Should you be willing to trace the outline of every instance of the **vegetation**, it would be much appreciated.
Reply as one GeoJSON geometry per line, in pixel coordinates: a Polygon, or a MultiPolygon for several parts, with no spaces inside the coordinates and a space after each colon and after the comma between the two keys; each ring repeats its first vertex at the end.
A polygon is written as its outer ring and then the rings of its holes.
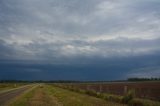
{"type": "MultiPolygon", "coordinates": [[[[103,93],[99,91],[96,91],[91,88],[91,86],[88,87],[92,89],[85,89],[87,90],[78,88],[78,86],[74,86],[73,84],[69,83],[53,83],[55,84],[49,83],[45,83],[47,84],[31,84],[36,86],[17,97],[12,101],[9,104],[9,106],[33,106],[37,105],[46,106],[54,106],[52,105],[59,106],[104,106],[160,106],[160,102],[156,101],[149,100],[136,98],[134,89],[127,89],[126,94],[123,96],[115,95],[111,94],[103,93]]],[[[10,89],[18,87],[29,83],[6,83],[2,82],[4,83],[0,83],[0,90],[3,89],[10,89]]],[[[79,84],[74,83],[77,85],[79,84]]],[[[87,85],[89,84],[84,84],[87,85]]]]}
{"type": "Polygon", "coordinates": [[[30,104],[28,103],[30,100],[30,98],[32,98],[36,90],[36,87],[33,88],[28,91],[27,91],[21,95],[19,96],[9,103],[7,104],[10,106],[27,106],[30,104]]]}
{"type": "Polygon", "coordinates": [[[160,78],[128,78],[128,81],[160,81],[160,78]]]}
{"type": "Polygon", "coordinates": [[[48,81],[42,80],[30,80],[32,81],[28,80],[0,80],[0,83],[95,83],[110,82],[120,82],[135,81],[160,81],[160,78],[129,78],[125,80],[112,80],[106,81],[108,80],[104,81],[105,80],[101,81],[85,81],[71,80],[46,80],[48,81]]]}
{"type": "Polygon", "coordinates": [[[154,102],[150,100],[141,99],[137,98],[135,98],[133,99],[128,102],[128,106],[160,106],[160,102],[154,102]]]}
{"type": "Polygon", "coordinates": [[[62,106],[60,105],[59,105],[57,101],[47,93],[49,92],[47,91],[46,90],[43,86],[45,85],[40,85],[38,86],[37,86],[31,89],[20,96],[18,97],[9,104],[9,106],[62,106]]]}
{"type": "Polygon", "coordinates": [[[75,92],[69,91],[58,87],[52,86],[48,86],[48,88],[47,88],[51,95],[56,97],[64,106],[124,106],[126,105],[112,102],[105,101],[105,100],[90,96],[82,94],[75,92]]]}
{"type": "Polygon", "coordinates": [[[124,103],[128,103],[132,100],[133,100],[134,97],[135,99],[135,91],[134,90],[130,90],[123,96],[122,101],[124,103]]]}
{"type": "Polygon", "coordinates": [[[0,91],[11,89],[19,87],[25,85],[25,83],[0,83],[0,91]]]}
{"type": "Polygon", "coordinates": [[[57,87],[50,85],[44,84],[46,85],[38,86],[26,92],[20,96],[18,97],[9,104],[9,106],[125,106],[125,105],[117,103],[112,102],[108,102],[102,99],[97,98],[95,97],[82,94],[74,92],[57,87]]]}
{"type": "Polygon", "coordinates": [[[67,86],[64,84],[56,84],[57,87],[60,87],[64,89],[68,89],[68,90],[81,93],[86,94],[90,96],[92,96],[103,99],[107,101],[109,101],[119,103],[128,104],[128,106],[160,106],[160,102],[153,101],[144,99],[141,99],[135,98],[135,92],[134,90],[130,90],[123,96],[121,96],[109,94],[97,92],[93,90],[84,90],[76,88],[72,86],[68,86],[67,84],[67,86]]]}

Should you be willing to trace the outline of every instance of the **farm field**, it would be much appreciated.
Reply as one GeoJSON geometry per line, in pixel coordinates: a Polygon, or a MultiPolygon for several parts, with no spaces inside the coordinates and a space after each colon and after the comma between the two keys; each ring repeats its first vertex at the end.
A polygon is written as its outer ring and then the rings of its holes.
{"type": "Polygon", "coordinates": [[[135,92],[135,96],[139,98],[151,99],[152,100],[158,100],[159,102],[160,98],[160,81],[156,81],[158,82],[116,82],[100,83],[79,83],[65,84],[65,86],[71,87],[84,90],[92,90],[98,92],[112,94],[119,95],[123,96],[124,95],[130,90],[134,90],[135,92]]]}

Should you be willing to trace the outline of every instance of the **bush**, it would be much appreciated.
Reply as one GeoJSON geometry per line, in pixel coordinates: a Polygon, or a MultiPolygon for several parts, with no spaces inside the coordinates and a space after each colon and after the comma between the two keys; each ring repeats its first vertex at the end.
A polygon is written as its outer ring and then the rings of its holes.
{"type": "Polygon", "coordinates": [[[96,97],[100,98],[105,99],[105,98],[104,94],[103,94],[99,92],[97,92],[97,96],[96,97]]]}
{"type": "Polygon", "coordinates": [[[80,93],[84,94],[85,92],[85,90],[79,89],[79,93],[80,93]]]}
{"type": "Polygon", "coordinates": [[[97,92],[93,90],[86,90],[85,93],[91,96],[97,96],[97,92]]]}
{"type": "Polygon", "coordinates": [[[109,101],[118,102],[116,103],[121,103],[122,101],[122,97],[121,96],[113,95],[106,95],[104,96],[105,100],[109,101]]]}
{"type": "Polygon", "coordinates": [[[135,90],[129,90],[127,93],[127,95],[126,93],[122,99],[122,102],[125,103],[127,103],[132,100],[135,96],[135,90]]]}

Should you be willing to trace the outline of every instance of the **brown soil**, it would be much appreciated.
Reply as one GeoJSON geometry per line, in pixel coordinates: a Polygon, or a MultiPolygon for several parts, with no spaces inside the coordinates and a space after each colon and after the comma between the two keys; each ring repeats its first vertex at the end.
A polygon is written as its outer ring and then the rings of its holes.
{"type": "Polygon", "coordinates": [[[103,83],[87,84],[73,84],[70,86],[75,87],[86,90],[94,90],[98,92],[108,93],[113,94],[120,95],[124,95],[127,91],[131,90],[135,90],[135,93],[137,97],[141,98],[145,98],[155,100],[160,100],[160,82],[113,82],[109,83],[103,83]]]}

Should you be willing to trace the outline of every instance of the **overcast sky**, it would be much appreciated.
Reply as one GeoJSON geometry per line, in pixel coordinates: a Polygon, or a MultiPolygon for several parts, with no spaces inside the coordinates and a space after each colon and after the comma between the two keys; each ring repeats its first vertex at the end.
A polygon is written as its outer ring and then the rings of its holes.
{"type": "Polygon", "coordinates": [[[35,80],[43,79],[44,80],[106,80],[125,79],[131,77],[160,77],[160,0],[0,0],[0,79],[12,79],[35,80]]]}

